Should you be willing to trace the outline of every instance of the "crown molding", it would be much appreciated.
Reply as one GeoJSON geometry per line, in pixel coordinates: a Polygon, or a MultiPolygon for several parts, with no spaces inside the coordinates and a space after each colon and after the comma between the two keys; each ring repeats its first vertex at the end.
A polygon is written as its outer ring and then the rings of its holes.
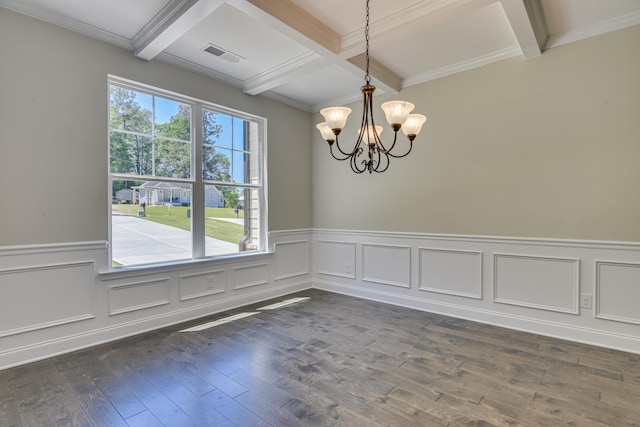
{"type": "Polygon", "coordinates": [[[326,66],[324,58],[312,51],[308,51],[273,67],[244,81],[244,92],[251,95],[256,95],[265,91],[283,84],[291,78],[299,76],[312,70],[326,66]]]}
{"type": "Polygon", "coordinates": [[[52,12],[45,13],[25,6],[18,2],[5,0],[0,0],[0,6],[18,13],[76,32],[101,41],[130,50],[133,50],[133,42],[129,39],[110,32],[52,12]]]}
{"type": "MultiPolygon", "coordinates": [[[[395,29],[406,25],[415,20],[425,16],[431,16],[436,17],[443,13],[451,13],[455,15],[460,15],[498,1],[499,0],[433,0],[435,1],[420,2],[404,9],[398,11],[379,20],[371,22],[370,37],[384,37],[384,34],[395,29]]],[[[349,57],[354,56],[361,52],[364,45],[364,27],[361,27],[341,37],[340,47],[340,55],[349,57]]]]}
{"type": "Polygon", "coordinates": [[[404,87],[407,87],[444,77],[483,66],[495,62],[523,55],[519,46],[513,46],[496,51],[465,61],[417,75],[404,81],[404,87]]]}
{"type": "Polygon", "coordinates": [[[631,13],[610,19],[591,25],[586,26],[567,32],[551,35],[548,40],[546,46],[547,49],[552,48],[609,32],[640,24],[640,11],[636,11],[631,13]]]}

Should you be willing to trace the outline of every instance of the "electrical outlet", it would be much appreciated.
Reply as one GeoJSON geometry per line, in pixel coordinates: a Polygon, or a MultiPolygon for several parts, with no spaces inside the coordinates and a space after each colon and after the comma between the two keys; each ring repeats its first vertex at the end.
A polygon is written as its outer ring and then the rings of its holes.
{"type": "Polygon", "coordinates": [[[345,273],[347,274],[351,274],[352,272],[352,270],[351,263],[346,263],[345,268],[345,273]]]}
{"type": "Polygon", "coordinates": [[[207,280],[207,289],[213,289],[215,286],[214,282],[214,278],[213,277],[209,277],[207,280]]]}
{"type": "Polygon", "coordinates": [[[592,308],[592,295],[590,294],[581,294],[580,297],[580,306],[581,308],[590,309],[592,308]]]}

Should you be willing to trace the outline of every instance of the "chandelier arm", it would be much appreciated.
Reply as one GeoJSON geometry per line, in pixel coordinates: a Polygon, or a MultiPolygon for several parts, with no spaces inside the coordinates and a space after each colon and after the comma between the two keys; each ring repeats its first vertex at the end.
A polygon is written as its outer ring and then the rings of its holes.
{"type": "MultiPolygon", "coordinates": [[[[340,136],[336,135],[335,140],[335,144],[337,148],[342,155],[350,157],[359,153],[357,152],[362,150],[360,146],[361,139],[359,138],[351,152],[347,152],[343,151],[339,144],[339,137],[340,136]]],[[[346,157],[345,159],[342,160],[346,160],[346,157]]]]}
{"type": "MultiPolygon", "coordinates": [[[[389,152],[387,152],[388,155],[394,158],[402,158],[406,156],[411,152],[413,146],[413,142],[410,138],[409,141],[410,145],[408,151],[405,153],[400,155],[396,155],[389,152]]],[[[395,145],[395,142],[394,143],[395,145]]]]}
{"type": "Polygon", "coordinates": [[[394,131],[394,136],[393,141],[390,148],[386,150],[386,148],[382,142],[381,138],[377,135],[377,142],[379,146],[380,151],[384,153],[390,153],[391,149],[392,151],[397,141],[397,131],[394,131]]]}
{"type": "Polygon", "coordinates": [[[389,156],[388,153],[381,153],[385,155],[386,161],[385,167],[383,169],[379,169],[381,163],[380,160],[377,166],[374,170],[376,173],[380,173],[384,172],[389,168],[390,164],[389,156]]]}
{"type": "Polygon", "coordinates": [[[386,171],[389,166],[389,156],[385,152],[380,150],[380,148],[379,147],[376,151],[378,152],[378,161],[376,162],[376,166],[374,170],[376,172],[382,172],[386,171]],[[385,165],[384,168],[380,169],[381,165],[385,165]]]}
{"type": "Polygon", "coordinates": [[[344,153],[338,148],[342,154],[344,154],[345,157],[337,157],[334,153],[333,148],[333,144],[330,144],[329,147],[331,156],[335,159],[341,161],[343,161],[348,159],[353,156],[349,155],[351,154],[345,153],[344,153]]]}
{"type": "MultiPolygon", "coordinates": [[[[355,156],[351,156],[350,166],[351,166],[352,171],[358,174],[359,174],[363,173],[366,169],[366,167],[361,168],[363,169],[358,168],[357,161],[357,157],[358,159],[359,155],[353,155],[355,156]]],[[[363,163],[365,162],[364,160],[363,163]]]]}

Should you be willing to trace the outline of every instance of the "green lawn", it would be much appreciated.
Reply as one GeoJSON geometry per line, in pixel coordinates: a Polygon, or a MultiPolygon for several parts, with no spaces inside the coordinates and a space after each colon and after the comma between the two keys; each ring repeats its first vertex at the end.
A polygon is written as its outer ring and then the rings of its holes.
{"type": "MultiPolygon", "coordinates": [[[[244,227],[241,225],[215,219],[217,218],[237,218],[235,211],[231,208],[205,208],[205,232],[206,236],[214,238],[235,244],[239,243],[244,234],[244,227]]],[[[187,211],[190,207],[176,206],[147,206],[144,219],[186,230],[191,230],[191,219],[187,215],[187,211]]],[[[115,213],[137,216],[139,205],[113,204],[111,210],[115,213]]],[[[239,218],[244,218],[244,211],[239,210],[239,218]]]]}

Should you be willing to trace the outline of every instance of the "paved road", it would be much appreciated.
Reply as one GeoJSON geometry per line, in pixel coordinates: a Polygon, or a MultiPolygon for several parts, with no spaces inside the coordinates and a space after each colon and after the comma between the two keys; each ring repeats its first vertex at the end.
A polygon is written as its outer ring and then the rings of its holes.
{"type": "MultiPolygon", "coordinates": [[[[136,217],[124,215],[112,215],[112,257],[114,261],[124,265],[133,265],[164,262],[185,259],[191,259],[191,249],[192,245],[190,232],[173,227],[136,217]]],[[[214,255],[234,253],[238,252],[238,245],[211,238],[205,237],[206,251],[209,256],[214,255]]]]}

